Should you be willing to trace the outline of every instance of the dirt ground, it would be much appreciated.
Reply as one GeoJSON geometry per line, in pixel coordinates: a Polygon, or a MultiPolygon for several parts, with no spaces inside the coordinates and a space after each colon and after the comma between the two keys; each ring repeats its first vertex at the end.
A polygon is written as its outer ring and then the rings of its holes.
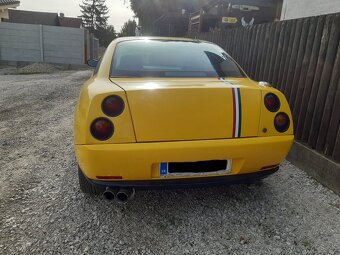
{"type": "Polygon", "coordinates": [[[200,189],[138,192],[134,200],[125,205],[108,202],[99,197],[92,197],[81,193],[78,186],[77,172],[72,143],[73,138],[72,129],[74,108],[82,83],[91,75],[91,71],[66,71],[49,74],[31,75],[0,75],[0,254],[7,254],[340,254],[340,197],[336,195],[310,178],[305,173],[288,162],[284,162],[280,171],[257,185],[240,185],[200,189]]]}

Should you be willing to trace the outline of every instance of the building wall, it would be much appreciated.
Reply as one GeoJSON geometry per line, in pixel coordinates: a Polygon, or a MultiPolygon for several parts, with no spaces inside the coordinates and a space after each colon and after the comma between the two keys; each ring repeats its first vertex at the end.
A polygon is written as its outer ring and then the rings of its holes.
{"type": "Polygon", "coordinates": [[[0,8],[0,22],[2,22],[2,19],[8,19],[9,17],[8,9],[4,9],[0,8]]]}
{"type": "Polygon", "coordinates": [[[8,19],[9,17],[9,8],[15,8],[19,6],[19,4],[13,4],[9,5],[4,5],[0,6],[0,23],[1,23],[3,19],[8,19]]]}
{"type": "Polygon", "coordinates": [[[85,61],[84,52],[84,29],[47,26],[39,25],[21,24],[1,22],[0,25],[0,60],[9,61],[18,61],[41,62],[64,64],[84,64],[85,61]]]}
{"type": "Polygon", "coordinates": [[[297,18],[315,16],[333,13],[340,12],[340,0],[284,0],[282,10],[281,16],[281,20],[295,19],[297,18]]]}

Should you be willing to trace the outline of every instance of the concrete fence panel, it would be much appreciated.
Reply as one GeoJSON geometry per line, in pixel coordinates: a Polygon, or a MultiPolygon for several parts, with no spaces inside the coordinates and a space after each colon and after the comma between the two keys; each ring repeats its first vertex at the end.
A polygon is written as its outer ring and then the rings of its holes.
{"type": "Polygon", "coordinates": [[[49,63],[68,64],[84,64],[85,56],[84,58],[85,50],[84,34],[88,31],[83,29],[62,27],[24,24],[18,24],[1,22],[0,25],[0,60],[9,61],[47,62],[49,63]]]}
{"type": "Polygon", "coordinates": [[[59,27],[47,26],[43,26],[43,35],[44,61],[47,62],[57,63],[76,64],[83,64],[84,62],[83,52],[84,44],[83,39],[84,35],[84,31],[82,29],[70,28],[59,27]]]}
{"type": "Polygon", "coordinates": [[[41,59],[41,54],[40,27],[36,25],[22,24],[15,24],[2,22],[0,25],[0,60],[13,61],[24,61],[39,62],[41,59]]]}

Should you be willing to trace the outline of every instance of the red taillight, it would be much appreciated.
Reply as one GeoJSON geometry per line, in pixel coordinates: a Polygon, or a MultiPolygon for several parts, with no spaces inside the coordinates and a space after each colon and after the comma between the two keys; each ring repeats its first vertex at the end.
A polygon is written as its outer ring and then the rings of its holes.
{"type": "Polygon", "coordinates": [[[274,94],[273,93],[269,93],[265,95],[264,99],[264,103],[267,109],[271,112],[277,112],[280,108],[280,101],[278,97],[274,94]]]}
{"type": "Polygon", "coordinates": [[[92,136],[98,140],[106,140],[112,137],[114,131],[114,127],[112,123],[109,119],[105,118],[96,118],[92,123],[90,129],[92,136]]]}
{"type": "Polygon", "coordinates": [[[112,95],[105,98],[102,103],[102,111],[108,116],[112,117],[116,117],[120,115],[124,110],[125,104],[124,105],[124,100],[120,97],[116,95],[112,95]]]}
{"type": "Polygon", "coordinates": [[[287,131],[290,125],[290,120],[287,114],[282,112],[280,112],[275,116],[274,123],[276,130],[280,132],[284,132],[287,131]]]}

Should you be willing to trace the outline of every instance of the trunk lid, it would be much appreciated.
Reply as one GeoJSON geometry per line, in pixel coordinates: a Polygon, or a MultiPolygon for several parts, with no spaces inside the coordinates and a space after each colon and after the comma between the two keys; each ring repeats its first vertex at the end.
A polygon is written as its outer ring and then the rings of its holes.
{"type": "Polygon", "coordinates": [[[260,114],[261,90],[248,78],[222,80],[215,78],[171,79],[131,78],[113,78],[110,80],[126,91],[127,98],[131,113],[137,142],[172,141],[200,140],[209,139],[220,139],[257,136],[260,114]]]}

